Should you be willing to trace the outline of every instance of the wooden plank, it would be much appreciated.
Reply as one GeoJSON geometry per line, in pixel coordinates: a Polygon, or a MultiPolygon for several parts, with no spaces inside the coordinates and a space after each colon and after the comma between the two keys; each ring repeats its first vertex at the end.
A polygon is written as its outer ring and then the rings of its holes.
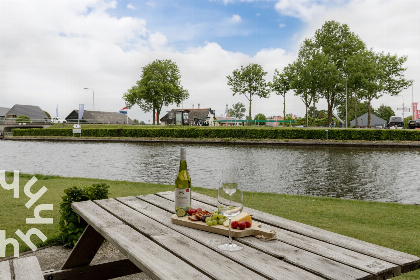
{"type": "Polygon", "coordinates": [[[103,244],[104,240],[103,236],[95,230],[92,226],[88,225],[78,241],[67,259],[63,265],[61,269],[66,269],[83,266],[89,265],[98,251],[102,244],[103,244]]]}
{"type": "MultiPolygon", "coordinates": [[[[375,275],[380,278],[383,277],[392,277],[401,274],[401,267],[397,265],[344,248],[325,242],[292,232],[265,224],[263,222],[262,227],[268,230],[270,229],[276,231],[277,239],[288,244],[313,253],[356,268],[375,275]]],[[[207,204],[200,204],[200,202],[196,202],[194,203],[200,207],[206,207],[207,204]]],[[[172,199],[172,194],[168,192],[167,197],[172,199]]],[[[290,257],[294,258],[294,254],[290,254],[290,257]]]]}
{"type": "Polygon", "coordinates": [[[83,211],[83,215],[82,218],[89,224],[98,232],[100,233],[101,228],[105,228],[110,226],[121,225],[125,224],[115,217],[111,215],[99,207],[91,201],[84,201],[82,202],[78,202],[72,203],[72,209],[80,215],[79,212],[83,211]]]}
{"type": "MultiPolygon", "coordinates": [[[[275,253],[270,247],[270,242],[260,242],[266,246],[258,247],[260,249],[285,258],[285,260],[311,271],[318,271],[323,277],[335,279],[343,279],[343,276],[339,277],[332,275],[337,268],[337,263],[344,264],[346,268],[349,266],[364,272],[360,274],[360,277],[366,277],[366,273],[372,274],[372,277],[382,279],[381,277],[386,277],[400,274],[401,270],[399,266],[340,247],[314,239],[308,238],[304,242],[300,240],[306,237],[301,235],[264,224],[261,226],[265,228],[275,230],[277,234],[277,239],[283,242],[276,245],[281,246],[275,253]],[[299,252],[298,256],[299,260],[297,261],[295,252],[298,252],[298,248],[313,253],[316,257],[306,254],[302,256],[299,252]],[[286,246],[282,243],[286,243],[294,247],[286,246]],[[335,262],[329,263],[330,260],[335,262]],[[291,240],[295,240],[294,244],[291,240]],[[302,258],[306,258],[304,262],[302,258]]],[[[149,195],[140,197],[154,204],[171,209],[171,204],[164,198],[149,195]]],[[[206,205],[195,201],[194,205],[205,209],[206,205]]],[[[342,273],[349,275],[344,268],[339,268],[342,273]]],[[[240,241],[250,245],[254,243],[247,242],[246,238],[240,241]]]]}
{"type": "Polygon", "coordinates": [[[178,279],[182,280],[187,279],[211,279],[205,275],[166,250],[131,227],[127,225],[120,225],[114,227],[104,228],[103,233],[107,240],[108,240],[125,255],[144,272],[153,279],[178,279]]]}
{"type": "MultiPolygon", "coordinates": [[[[208,226],[205,222],[199,221],[192,221],[188,219],[188,216],[180,217],[179,218],[176,214],[172,214],[171,219],[172,223],[193,228],[227,236],[229,236],[229,227],[222,225],[208,226]]],[[[265,229],[261,228],[261,224],[257,222],[253,222],[251,227],[243,230],[237,229],[232,229],[231,236],[236,238],[248,236],[255,236],[259,235],[263,236],[267,238],[275,238],[275,231],[265,229]]]]}
{"type": "Polygon", "coordinates": [[[162,246],[167,250],[172,252],[179,258],[193,266],[200,271],[212,278],[217,279],[243,279],[243,275],[247,275],[249,278],[256,279],[265,279],[265,278],[226,257],[222,256],[215,251],[189,238],[146,216],[116,200],[109,199],[105,200],[97,201],[98,205],[117,216],[122,218],[127,223],[162,246]],[[224,270],[220,267],[229,267],[229,270],[224,270]]]}
{"type": "MultiPolygon", "coordinates": [[[[402,266],[402,272],[406,272],[412,267],[417,267],[420,263],[420,258],[416,256],[381,246],[356,239],[304,224],[279,217],[257,210],[245,207],[244,206],[244,211],[251,213],[254,219],[294,232],[304,235],[351,250],[395,264],[402,266]]],[[[217,203],[216,199],[194,192],[193,193],[193,198],[208,204],[215,205],[217,203]]],[[[174,195],[168,192],[158,194],[170,199],[174,195]]]]}
{"type": "MultiPolygon", "coordinates": [[[[283,276],[292,279],[309,279],[307,276],[292,274],[296,270],[300,272],[303,269],[311,272],[313,278],[315,275],[330,279],[373,279],[371,274],[359,270],[327,259],[321,256],[304,251],[278,241],[264,242],[269,246],[279,243],[278,246],[284,246],[286,254],[281,250],[281,256],[278,252],[275,254],[267,254],[260,250],[244,245],[245,249],[239,254],[229,254],[229,257],[247,266],[263,273],[268,277],[278,279],[283,276]],[[287,254],[297,255],[300,263],[290,265],[288,262],[281,261],[282,258],[287,257],[287,254]],[[322,266],[327,267],[327,273],[324,273],[322,266]]],[[[172,224],[168,218],[171,214],[162,209],[168,208],[172,210],[172,205],[168,204],[166,199],[151,195],[142,197],[150,201],[157,206],[152,205],[135,198],[117,198],[121,201],[141,212],[156,219],[161,222],[187,236],[198,241],[207,246],[214,247],[227,241],[226,237],[210,233],[172,224]]]]}
{"type": "Polygon", "coordinates": [[[128,259],[124,259],[122,260],[94,265],[83,266],[62,270],[48,272],[43,274],[45,279],[69,279],[80,280],[84,279],[89,280],[110,279],[130,275],[141,272],[141,270],[128,259]]]}
{"type": "Polygon", "coordinates": [[[15,280],[44,280],[44,279],[41,268],[37,259],[35,256],[31,256],[29,257],[28,257],[13,259],[13,266],[15,278],[15,280]]]}
{"type": "Polygon", "coordinates": [[[153,279],[209,279],[208,277],[191,266],[183,262],[178,258],[148,238],[124,223],[91,201],[88,203],[75,203],[74,210],[103,236],[140,269],[153,279]]]}
{"type": "Polygon", "coordinates": [[[0,264],[0,280],[10,280],[12,279],[11,276],[10,264],[9,261],[1,261],[0,264]]]}

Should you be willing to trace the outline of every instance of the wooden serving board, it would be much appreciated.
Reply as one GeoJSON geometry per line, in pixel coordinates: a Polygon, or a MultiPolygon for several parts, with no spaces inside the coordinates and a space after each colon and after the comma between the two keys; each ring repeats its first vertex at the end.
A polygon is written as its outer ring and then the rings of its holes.
{"type": "MultiPolygon", "coordinates": [[[[227,236],[229,236],[229,228],[223,225],[208,226],[205,222],[199,221],[192,221],[187,218],[189,216],[179,217],[174,213],[171,218],[172,223],[175,224],[197,229],[227,236]]],[[[271,239],[275,238],[276,233],[272,230],[262,229],[260,223],[253,221],[251,227],[243,230],[237,229],[232,229],[232,237],[239,238],[237,237],[254,236],[262,236],[267,239],[271,239]]]]}

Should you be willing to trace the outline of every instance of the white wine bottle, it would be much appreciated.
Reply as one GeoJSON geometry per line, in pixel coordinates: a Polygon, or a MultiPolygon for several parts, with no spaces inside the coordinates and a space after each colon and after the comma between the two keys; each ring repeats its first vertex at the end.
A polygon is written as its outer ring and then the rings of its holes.
{"type": "Polygon", "coordinates": [[[191,179],[188,173],[187,167],[186,156],[186,152],[184,148],[181,148],[180,155],[180,161],[179,172],[177,177],[175,181],[175,212],[177,216],[182,217],[186,215],[188,210],[191,206],[191,179]]]}

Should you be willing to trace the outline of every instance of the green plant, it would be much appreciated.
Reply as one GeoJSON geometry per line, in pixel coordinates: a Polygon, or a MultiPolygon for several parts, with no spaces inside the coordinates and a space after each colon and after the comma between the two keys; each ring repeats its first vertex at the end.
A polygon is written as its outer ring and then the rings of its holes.
{"type": "Polygon", "coordinates": [[[21,115],[22,116],[18,116],[16,119],[16,123],[30,123],[31,121],[31,119],[29,117],[21,115]]]}
{"type": "Polygon", "coordinates": [[[86,224],[80,221],[79,216],[75,213],[71,207],[71,203],[76,202],[90,200],[104,199],[108,198],[109,193],[108,192],[109,186],[104,183],[100,184],[95,184],[81,188],[73,186],[64,190],[66,195],[62,197],[62,201],[60,204],[60,211],[59,211],[61,215],[59,223],[60,237],[62,243],[67,247],[73,247],[77,242],[84,230],[86,226],[86,224]]]}

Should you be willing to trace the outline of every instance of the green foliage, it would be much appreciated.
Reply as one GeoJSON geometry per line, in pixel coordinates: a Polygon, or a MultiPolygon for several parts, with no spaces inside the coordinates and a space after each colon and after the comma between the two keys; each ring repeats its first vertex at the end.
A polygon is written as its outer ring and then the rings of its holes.
{"type": "Polygon", "coordinates": [[[255,95],[261,98],[267,98],[269,95],[269,88],[264,78],[267,73],[263,69],[261,65],[252,63],[245,67],[241,66],[241,69],[235,69],[231,75],[227,76],[228,84],[234,95],[238,94],[242,94],[248,99],[249,103],[249,112],[248,116],[251,118],[252,114],[251,113],[252,99],[255,95]]]}
{"type": "Polygon", "coordinates": [[[230,117],[234,117],[238,119],[242,119],[245,115],[245,113],[246,109],[244,104],[240,102],[237,103],[232,105],[232,108],[229,109],[229,115],[230,117]]]}
{"type": "Polygon", "coordinates": [[[62,201],[60,204],[60,213],[61,215],[59,223],[60,237],[61,241],[65,246],[72,247],[75,245],[83,232],[86,226],[86,224],[80,222],[79,217],[71,208],[71,203],[89,200],[105,199],[108,198],[109,193],[108,192],[109,186],[103,183],[101,184],[95,184],[81,188],[74,186],[64,190],[66,195],[62,197],[62,201]]]}
{"type": "Polygon", "coordinates": [[[22,116],[18,116],[16,119],[16,123],[30,123],[31,121],[31,119],[29,117],[21,115],[22,116]]]}
{"type": "Polygon", "coordinates": [[[48,119],[51,119],[51,116],[47,111],[43,111],[46,115],[48,119]]]}
{"type": "Polygon", "coordinates": [[[178,105],[184,100],[188,98],[189,94],[187,90],[182,87],[180,71],[177,65],[170,60],[156,60],[142,68],[141,79],[137,81],[135,85],[122,96],[128,106],[130,107],[136,103],[143,111],[148,112],[153,111],[153,124],[155,124],[155,111],[157,114],[158,124],[159,122],[159,116],[162,106],[168,106],[174,103],[178,105]]]}
{"type": "MultiPolygon", "coordinates": [[[[143,138],[147,139],[154,138],[163,138],[169,139],[174,138],[189,139],[193,138],[198,139],[241,139],[245,140],[250,139],[325,139],[325,128],[316,129],[298,128],[266,127],[243,127],[239,126],[229,127],[222,126],[218,127],[192,127],[178,126],[156,127],[143,126],[138,128],[88,129],[82,130],[82,135],[86,137],[110,137],[143,138]]],[[[420,130],[400,130],[378,129],[349,129],[330,129],[328,137],[331,140],[352,140],[375,141],[381,141],[385,140],[392,141],[420,141],[420,130]]],[[[44,136],[43,133],[47,133],[50,136],[61,136],[67,130],[71,136],[71,129],[13,129],[13,135],[22,136],[44,136]]],[[[328,126],[328,118],[316,119],[316,124],[320,126],[328,126]]],[[[303,119],[298,119],[296,125],[303,125],[306,121],[303,119]]],[[[339,125],[338,120],[335,124],[339,125]]]]}
{"type": "Polygon", "coordinates": [[[391,116],[395,116],[395,113],[390,106],[387,106],[383,104],[376,110],[375,111],[375,115],[376,115],[381,118],[389,122],[391,116]]]}
{"type": "MultiPolygon", "coordinates": [[[[255,114],[254,120],[266,120],[266,116],[264,114],[260,113],[256,115],[255,114]]],[[[258,122],[257,125],[264,125],[267,123],[263,122],[258,122]]]]}

